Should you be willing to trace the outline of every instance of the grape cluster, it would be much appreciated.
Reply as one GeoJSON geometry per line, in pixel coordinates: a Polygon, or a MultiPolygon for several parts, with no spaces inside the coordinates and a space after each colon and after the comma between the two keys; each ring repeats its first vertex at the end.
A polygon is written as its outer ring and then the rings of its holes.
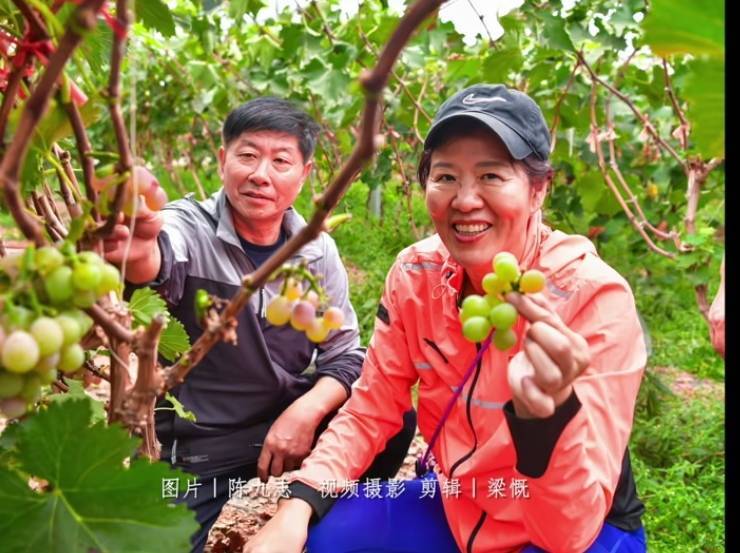
{"type": "Polygon", "coordinates": [[[518,319],[518,313],[515,307],[504,300],[504,294],[514,290],[523,293],[535,293],[541,291],[545,284],[545,275],[537,270],[528,270],[522,274],[515,256],[508,252],[501,252],[495,256],[492,264],[494,272],[488,273],[484,276],[481,284],[486,296],[474,295],[467,296],[462,304],[460,314],[463,335],[468,341],[479,343],[486,339],[493,328],[492,340],[497,349],[504,351],[516,345],[517,337],[512,328],[518,319]]]}
{"type": "Polygon", "coordinates": [[[10,418],[19,417],[40,398],[43,386],[52,383],[57,377],[58,371],[67,374],[78,372],[85,360],[85,353],[79,342],[92,327],[93,321],[82,309],[92,306],[101,296],[120,288],[120,275],[118,270],[93,252],[76,253],[71,245],[66,245],[64,253],[55,247],[29,248],[15,260],[19,266],[4,267],[0,272],[3,278],[0,290],[0,412],[10,418]]]}
{"type": "Polygon", "coordinates": [[[293,278],[287,278],[281,294],[273,298],[268,305],[266,311],[266,318],[272,325],[283,326],[289,322],[294,329],[304,332],[309,340],[315,343],[321,343],[326,339],[330,331],[341,328],[344,321],[344,313],[337,307],[330,307],[323,311],[323,315],[319,315],[322,306],[320,295],[313,290],[303,291],[303,285],[293,278]]]}

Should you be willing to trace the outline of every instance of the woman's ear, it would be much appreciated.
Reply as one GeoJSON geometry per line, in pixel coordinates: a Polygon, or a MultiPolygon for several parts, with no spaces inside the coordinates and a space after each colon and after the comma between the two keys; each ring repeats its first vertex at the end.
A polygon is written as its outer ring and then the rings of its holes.
{"type": "Polygon", "coordinates": [[[530,181],[530,202],[531,208],[530,210],[532,213],[542,208],[550,186],[552,178],[550,175],[539,179],[530,181]]]}

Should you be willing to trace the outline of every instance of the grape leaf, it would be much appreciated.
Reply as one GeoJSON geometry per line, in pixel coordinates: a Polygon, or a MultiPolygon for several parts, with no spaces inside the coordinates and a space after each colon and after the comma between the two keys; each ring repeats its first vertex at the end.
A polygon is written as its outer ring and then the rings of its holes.
{"type": "Polygon", "coordinates": [[[175,25],[174,20],[170,11],[166,4],[161,0],[147,0],[143,2],[137,2],[136,7],[136,17],[147,28],[159,31],[164,36],[168,37],[175,35],[175,25]]]}
{"type": "Polygon", "coordinates": [[[171,317],[161,335],[159,342],[159,353],[170,362],[175,361],[178,356],[190,348],[190,342],[189,337],[183,325],[178,319],[171,317]]]}
{"type": "Polygon", "coordinates": [[[692,71],[688,76],[684,94],[688,104],[687,114],[694,127],[690,136],[699,151],[706,157],[723,157],[725,146],[725,130],[724,126],[725,104],[725,75],[724,62],[717,60],[694,60],[691,64],[692,71]]]}
{"type": "Polygon", "coordinates": [[[140,551],[184,551],[189,549],[189,535],[198,528],[194,516],[184,504],[174,505],[162,498],[165,481],[185,482],[185,473],[173,470],[164,463],[154,463],[141,459],[133,460],[127,469],[123,461],[134,452],[137,440],[132,438],[120,427],[107,427],[102,423],[91,424],[91,400],[86,398],[51,404],[49,408],[24,421],[16,436],[18,471],[0,466],[0,531],[3,535],[3,551],[42,551],[52,553],[86,552],[92,549],[104,553],[140,551]],[[44,492],[34,492],[28,487],[26,474],[45,480],[50,484],[44,492]]]}
{"type": "MultiPolygon", "coordinates": [[[[66,381],[68,386],[68,392],[60,394],[53,394],[47,397],[50,403],[61,403],[73,400],[85,399],[89,397],[85,391],[83,383],[80,381],[70,379],[66,381]]],[[[91,405],[92,412],[90,417],[93,423],[101,422],[106,420],[106,413],[104,405],[102,401],[92,400],[91,405]]]]}
{"type": "Polygon", "coordinates": [[[172,408],[157,408],[160,409],[173,409],[179,417],[192,422],[197,422],[196,415],[191,411],[186,409],[182,403],[174,396],[167,391],[165,394],[165,400],[169,401],[172,405],[172,408]]]}
{"type": "Polygon", "coordinates": [[[646,41],[654,52],[661,56],[666,56],[676,53],[690,53],[696,55],[707,55],[714,58],[724,58],[724,31],[725,25],[723,9],[724,3],[720,0],[651,0],[650,10],[643,23],[646,41]]]}
{"type": "Polygon", "coordinates": [[[166,320],[166,326],[160,337],[159,352],[167,361],[174,361],[178,355],[186,351],[190,346],[188,334],[180,321],[170,315],[165,302],[158,293],[150,288],[138,288],[133,293],[129,302],[129,308],[134,321],[134,326],[148,326],[155,315],[162,314],[166,320]]]}

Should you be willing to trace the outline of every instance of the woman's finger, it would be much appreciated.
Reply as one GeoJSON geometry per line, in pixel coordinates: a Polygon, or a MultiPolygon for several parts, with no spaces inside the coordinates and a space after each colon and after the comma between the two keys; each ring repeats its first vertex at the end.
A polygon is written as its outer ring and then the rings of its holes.
{"type": "Polygon", "coordinates": [[[523,378],[521,383],[523,395],[522,399],[526,407],[533,416],[540,418],[546,418],[552,415],[555,410],[555,402],[553,397],[543,392],[536,384],[534,378],[529,376],[523,378]]]}
{"type": "MultiPolygon", "coordinates": [[[[524,342],[524,349],[534,368],[534,373],[533,377],[538,387],[544,391],[549,392],[553,392],[559,390],[567,381],[562,369],[539,343],[534,339],[526,338],[524,342]]],[[[544,323],[536,323],[539,325],[544,325],[544,323]]]]}

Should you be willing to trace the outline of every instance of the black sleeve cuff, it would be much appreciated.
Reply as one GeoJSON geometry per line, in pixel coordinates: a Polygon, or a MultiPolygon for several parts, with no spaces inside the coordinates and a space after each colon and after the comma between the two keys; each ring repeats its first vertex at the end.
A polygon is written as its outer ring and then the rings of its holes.
{"type": "Polygon", "coordinates": [[[541,477],[545,472],[556,444],[563,430],[581,407],[581,403],[574,390],[567,400],[560,405],[550,417],[544,418],[523,419],[516,416],[512,400],[508,401],[504,406],[504,412],[517,455],[517,471],[526,476],[537,478],[541,477]]]}
{"type": "Polygon", "coordinates": [[[299,481],[294,481],[288,485],[288,490],[290,498],[298,498],[304,500],[311,506],[313,513],[309,524],[314,524],[320,520],[329,510],[337,499],[330,497],[322,497],[321,493],[313,488],[299,481]]]}

